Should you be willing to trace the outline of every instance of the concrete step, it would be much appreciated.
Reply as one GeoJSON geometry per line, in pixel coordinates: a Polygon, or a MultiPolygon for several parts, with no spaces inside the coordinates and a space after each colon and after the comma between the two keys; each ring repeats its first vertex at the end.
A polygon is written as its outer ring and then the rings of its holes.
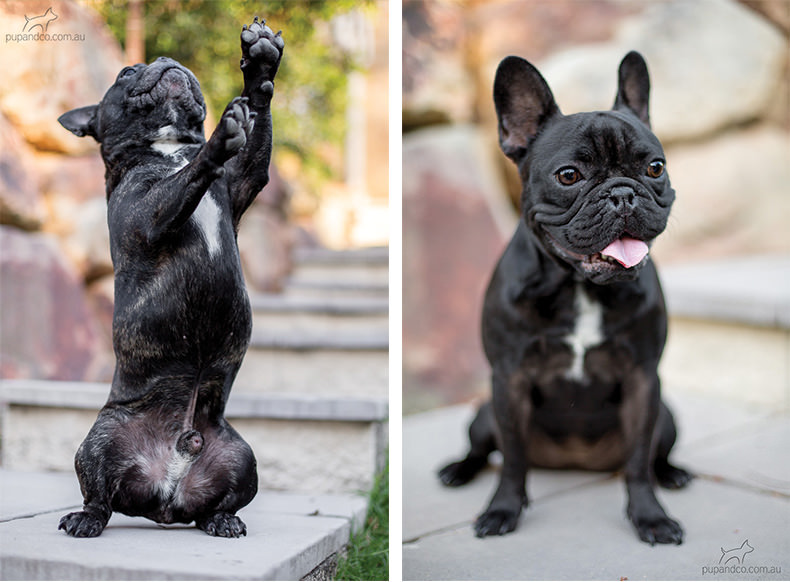
{"type": "Polygon", "coordinates": [[[235,383],[236,391],[250,393],[279,393],[325,395],[348,395],[386,397],[388,393],[388,300],[382,297],[344,297],[340,296],[318,297],[297,297],[285,295],[258,295],[251,298],[254,313],[253,332],[251,344],[235,383]]]}
{"type": "Polygon", "coordinates": [[[388,329],[388,300],[383,297],[297,297],[279,294],[255,295],[250,298],[253,310],[253,328],[266,331],[282,333],[294,330],[304,334],[320,332],[325,333],[362,333],[368,331],[375,331],[381,334],[386,334],[388,329]]]}
{"type": "Polygon", "coordinates": [[[670,315],[669,336],[660,369],[663,383],[679,387],[692,393],[704,394],[746,404],[763,404],[790,410],[790,370],[787,365],[790,348],[790,255],[762,255],[668,266],[659,269],[670,315]]]}
{"type": "Polygon", "coordinates": [[[313,573],[309,579],[331,579],[332,564],[353,533],[362,526],[366,510],[366,499],[353,495],[294,494],[261,490],[251,504],[239,512],[248,529],[247,536],[236,540],[213,538],[189,525],[161,526],[144,519],[114,514],[100,538],[77,540],[56,529],[62,514],[80,508],[81,497],[74,473],[0,471],[0,580],[201,580],[299,580],[313,573]]]}
{"type": "Polygon", "coordinates": [[[289,278],[286,285],[290,291],[318,292],[327,291],[337,294],[341,292],[358,293],[364,291],[370,293],[383,293],[388,287],[389,272],[388,265],[388,248],[370,248],[367,249],[336,251],[324,249],[298,249],[294,255],[294,272],[289,278]]]}
{"type": "Polygon", "coordinates": [[[758,255],[659,267],[662,282],[670,314],[677,317],[786,329],[790,329],[790,255],[758,255]]]}
{"type": "Polygon", "coordinates": [[[274,393],[387,397],[388,393],[388,352],[384,349],[369,350],[361,349],[324,348],[299,351],[291,349],[250,349],[247,354],[234,384],[234,392],[257,393],[274,393]]]}
{"type": "MultiPolygon", "coordinates": [[[[253,449],[257,457],[261,487],[297,492],[349,493],[369,489],[375,472],[383,468],[388,438],[387,431],[388,407],[387,396],[306,394],[264,393],[233,390],[225,415],[253,449]]],[[[106,400],[110,386],[99,383],[61,382],[25,380],[0,380],[0,404],[2,435],[0,442],[3,466],[10,469],[72,471],[75,452],[95,420],[97,412],[106,400]]]]}

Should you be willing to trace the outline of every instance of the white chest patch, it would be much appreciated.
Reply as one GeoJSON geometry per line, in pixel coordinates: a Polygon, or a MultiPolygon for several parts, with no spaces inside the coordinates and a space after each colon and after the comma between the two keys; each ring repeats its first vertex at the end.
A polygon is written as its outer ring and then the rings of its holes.
{"type": "Polygon", "coordinates": [[[175,159],[179,157],[178,151],[186,145],[178,141],[176,132],[173,126],[169,125],[161,128],[157,132],[155,140],[150,147],[168,158],[175,159]]]}
{"type": "Polygon", "coordinates": [[[581,286],[577,286],[574,301],[576,313],[576,319],[574,329],[570,334],[565,337],[565,341],[573,351],[573,363],[566,373],[566,378],[578,381],[585,381],[584,365],[586,353],[589,348],[599,345],[603,341],[602,322],[602,309],[600,304],[590,299],[581,286]]]}
{"type": "Polygon", "coordinates": [[[192,217],[200,230],[203,238],[208,248],[209,254],[212,258],[218,254],[221,248],[220,235],[220,210],[217,204],[209,193],[206,193],[201,200],[192,217]]]}

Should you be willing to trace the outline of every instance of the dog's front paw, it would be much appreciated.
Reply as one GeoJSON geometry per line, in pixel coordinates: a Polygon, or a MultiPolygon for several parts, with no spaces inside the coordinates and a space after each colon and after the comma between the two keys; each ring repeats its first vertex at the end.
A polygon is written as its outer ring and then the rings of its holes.
{"type": "Polygon", "coordinates": [[[480,538],[493,535],[503,535],[512,531],[516,528],[520,513],[520,511],[515,511],[499,509],[488,510],[478,517],[474,525],[475,535],[480,538]]]}
{"type": "Polygon", "coordinates": [[[212,536],[231,538],[236,538],[247,535],[246,526],[242,520],[235,515],[224,512],[218,512],[203,518],[196,520],[197,527],[212,536]]]}
{"type": "Polygon", "coordinates": [[[217,165],[221,165],[240,151],[246,144],[254,125],[255,112],[250,111],[247,97],[236,97],[229,103],[224,112],[217,127],[211,137],[208,144],[210,157],[217,165]]]}
{"type": "Polygon", "coordinates": [[[100,519],[93,515],[83,511],[66,514],[60,521],[58,528],[63,530],[69,535],[76,537],[96,537],[101,534],[106,524],[100,519]]]}
{"type": "Polygon", "coordinates": [[[693,474],[681,468],[673,466],[667,462],[662,463],[656,463],[655,470],[656,479],[660,486],[667,489],[679,489],[684,487],[694,478],[693,474]]]}
{"type": "Polygon", "coordinates": [[[245,80],[249,78],[256,81],[260,87],[265,90],[269,88],[276,74],[284,50],[284,41],[280,31],[274,34],[264,21],[259,22],[257,15],[252,24],[248,26],[244,25],[241,34],[242,55],[241,66],[245,76],[245,80]]]}
{"type": "Polygon", "coordinates": [[[683,538],[683,530],[679,523],[665,515],[648,517],[641,517],[629,515],[630,519],[636,530],[641,540],[651,545],[660,544],[673,544],[678,545],[682,544],[683,538]]]}
{"type": "Polygon", "coordinates": [[[467,458],[462,461],[451,463],[440,470],[438,474],[439,478],[444,485],[451,487],[456,487],[464,485],[473,479],[487,463],[485,458],[467,458]]]}

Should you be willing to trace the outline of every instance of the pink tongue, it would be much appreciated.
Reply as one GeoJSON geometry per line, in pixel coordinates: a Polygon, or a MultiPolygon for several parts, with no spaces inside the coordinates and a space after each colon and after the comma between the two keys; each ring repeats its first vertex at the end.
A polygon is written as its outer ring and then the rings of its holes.
{"type": "Polygon", "coordinates": [[[648,254],[648,247],[646,243],[642,241],[627,237],[622,238],[614,241],[601,251],[601,254],[613,258],[626,268],[630,268],[640,263],[644,257],[648,254]]]}

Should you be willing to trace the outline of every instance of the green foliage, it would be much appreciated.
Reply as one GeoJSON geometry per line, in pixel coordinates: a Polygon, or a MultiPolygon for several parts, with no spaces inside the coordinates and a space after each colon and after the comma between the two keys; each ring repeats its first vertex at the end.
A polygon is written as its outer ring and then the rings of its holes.
{"type": "Polygon", "coordinates": [[[376,478],[369,497],[369,505],[365,524],[362,530],[353,536],[349,544],[346,555],[339,561],[335,580],[389,580],[389,474],[388,465],[376,478]]]}
{"type": "MultiPolygon", "coordinates": [[[[241,55],[239,35],[243,24],[250,24],[255,15],[265,19],[274,31],[282,29],[285,42],[285,53],[275,82],[276,88],[272,108],[276,148],[285,148],[296,153],[301,160],[309,182],[320,182],[341,172],[321,151],[327,144],[342,145],[345,131],[346,77],[353,63],[331,44],[328,23],[332,17],[360,7],[360,0],[257,0],[145,0],[144,7],[146,57],[149,62],[159,56],[172,57],[191,69],[199,80],[211,115],[217,120],[228,102],[242,91],[242,80],[239,65],[241,55]]],[[[94,5],[121,43],[125,43],[127,0],[94,0],[94,5]]]]}

